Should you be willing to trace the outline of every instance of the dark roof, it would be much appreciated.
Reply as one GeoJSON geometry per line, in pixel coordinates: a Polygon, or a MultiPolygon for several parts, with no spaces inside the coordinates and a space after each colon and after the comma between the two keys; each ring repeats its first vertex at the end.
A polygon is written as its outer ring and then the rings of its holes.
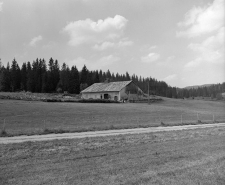
{"type": "Polygon", "coordinates": [[[133,81],[120,81],[118,82],[102,83],[96,83],[88,87],[82,91],[81,92],[81,93],[94,92],[105,92],[120,91],[126,86],[132,82],[133,81]]]}

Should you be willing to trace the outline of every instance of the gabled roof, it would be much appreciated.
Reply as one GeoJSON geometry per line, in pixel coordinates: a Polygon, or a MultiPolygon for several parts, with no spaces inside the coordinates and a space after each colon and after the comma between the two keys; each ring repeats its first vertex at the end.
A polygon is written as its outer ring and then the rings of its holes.
{"type": "Polygon", "coordinates": [[[120,81],[118,82],[102,83],[96,83],[90,86],[82,91],[81,92],[81,93],[94,92],[105,92],[120,91],[126,86],[132,82],[133,81],[120,81]]]}

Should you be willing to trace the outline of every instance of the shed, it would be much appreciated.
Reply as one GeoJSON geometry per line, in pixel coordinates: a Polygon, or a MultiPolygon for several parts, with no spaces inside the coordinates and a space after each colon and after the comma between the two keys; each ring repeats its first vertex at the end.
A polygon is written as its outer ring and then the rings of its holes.
{"type": "Polygon", "coordinates": [[[132,95],[132,98],[137,97],[134,99],[139,99],[139,97],[143,95],[143,91],[131,80],[132,81],[123,81],[104,83],[96,83],[88,87],[82,91],[81,92],[82,96],[80,96],[84,99],[106,99],[118,101],[124,100],[128,100],[132,95]]]}

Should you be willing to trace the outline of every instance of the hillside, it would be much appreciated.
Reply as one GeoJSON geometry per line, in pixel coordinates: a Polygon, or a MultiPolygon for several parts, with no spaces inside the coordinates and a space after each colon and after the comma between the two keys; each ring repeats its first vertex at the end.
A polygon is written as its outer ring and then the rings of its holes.
{"type": "Polygon", "coordinates": [[[203,87],[209,87],[213,85],[216,85],[214,84],[205,84],[203,85],[197,85],[184,87],[184,89],[189,89],[187,90],[191,89],[195,89],[203,87]]]}

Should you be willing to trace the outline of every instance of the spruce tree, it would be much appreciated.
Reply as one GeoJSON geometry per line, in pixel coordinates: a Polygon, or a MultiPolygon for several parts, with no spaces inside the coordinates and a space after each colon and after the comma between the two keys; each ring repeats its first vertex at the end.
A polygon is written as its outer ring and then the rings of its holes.
{"type": "Polygon", "coordinates": [[[41,92],[43,93],[47,92],[47,68],[46,63],[44,59],[42,59],[41,72],[41,92]]]}
{"type": "Polygon", "coordinates": [[[48,64],[48,72],[47,81],[48,79],[47,84],[47,88],[48,86],[47,91],[49,92],[53,92],[55,90],[54,81],[55,83],[54,76],[54,61],[51,57],[48,64]]]}
{"type": "Polygon", "coordinates": [[[100,81],[98,70],[96,70],[94,77],[94,83],[99,83],[100,81]]]}
{"type": "Polygon", "coordinates": [[[26,88],[27,86],[27,91],[34,92],[34,87],[35,89],[34,85],[35,81],[34,83],[34,77],[32,68],[30,62],[28,62],[27,65],[27,83],[26,88]]]}
{"type": "Polygon", "coordinates": [[[87,71],[86,65],[84,65],[81,71],[80,78],[80,84],[82,84],[87,83],[88,73],[88,69],[87,71]]]}
{"type": "Polygon", "coordinates": [[[11,81],[10,85],[12,92],[16,92],[15,91],[20,89],[20,69],[18,65],[16,59],[15,61],[15,57],[12,62],[10,71],[11,81]]]}
{"type": "Polygon", "coordinates": [[[10,67],[8,62],[7,67],[6,69],[3,65],[1,68],[0,75],[0,91],[2,91],[6,92],[10,91],[10,67]]]}
{"type": "Polygon", "coordinates": [[[79,73],[76,67],[77,66],[72,66],[70,73],[69,88],[69,93],[73,93],[78,94],[80,93],[80,88],[79,77],[79,73]]]}
{"type": "Polygon", "coordinates": [[[69,89],[69,87],[70,83],[69,85],[70,77],[70,70],[68,66],[64,63],[63,64],[61,68],[60,74],[60,78],[59,82],[57,86],[57,88],[61,88],[63,92],[64,91],[68,91],[69,89]]]}
{"type": "Polygon", "coordinates": [[[27,66],[25,62],[22,64],[21,73],[21,90],[27,91],[27,66]]]}

